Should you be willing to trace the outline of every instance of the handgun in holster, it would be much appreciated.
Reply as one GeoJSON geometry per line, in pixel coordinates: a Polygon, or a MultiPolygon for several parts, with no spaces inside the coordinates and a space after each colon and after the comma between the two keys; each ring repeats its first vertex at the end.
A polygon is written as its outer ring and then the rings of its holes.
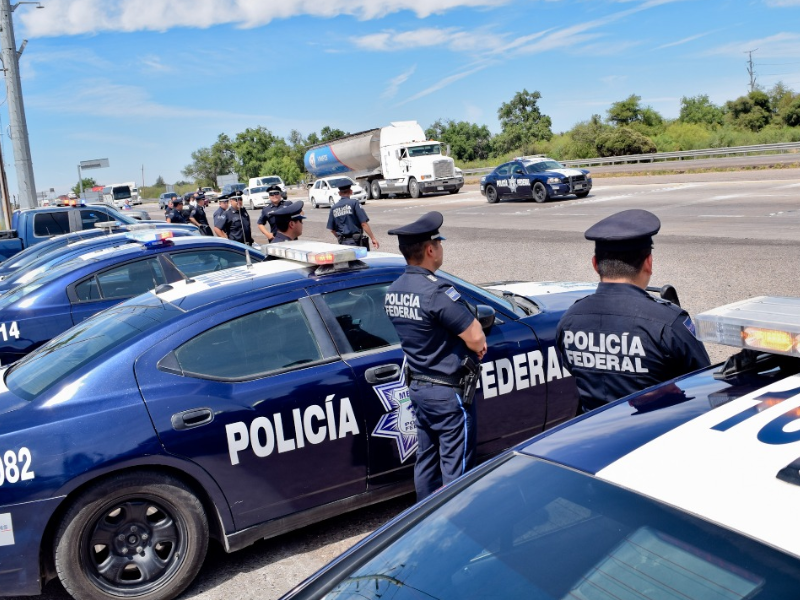
{"type": "Polygon", "coordinates": [[[465,372],[461,379],[462,391],[462,401],[465,406],[470,406],[474,399],[480,374],[480,364],[475,362],[471,357],[467,356],[462,359],[460,366],[465,372]]]}

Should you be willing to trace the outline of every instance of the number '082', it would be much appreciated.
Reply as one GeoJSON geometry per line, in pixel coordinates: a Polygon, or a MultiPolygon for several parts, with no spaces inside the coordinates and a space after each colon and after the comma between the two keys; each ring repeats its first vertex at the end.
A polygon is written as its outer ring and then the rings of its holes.
{"type": "Polygon", "coordinates": [[[24,446],[19,451],[9,450],[3,453],[0,468],[0,487],[5,483],[12,484],[22,481],[34,479],[35,473],[30,469],[32,458],[30,450],[24,446]]]}

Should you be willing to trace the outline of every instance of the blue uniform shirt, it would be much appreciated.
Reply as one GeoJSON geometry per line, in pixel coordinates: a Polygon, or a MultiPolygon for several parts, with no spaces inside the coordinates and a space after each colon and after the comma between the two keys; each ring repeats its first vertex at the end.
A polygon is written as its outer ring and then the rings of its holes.
{"type": "Polygon", "coordinates": [[[223,215],[223,220],[221,220],[221,225],[215,225],[228,235],[229,239],[245,243],[252,243],[253,239],[251,234],[249,213],[244,209],[235,210],[230,207],[223,215]]]}
{"type": "Polygon", "coordinates": [[[709,357],[702,343],[696,339],[693,324],[688,313],[676,305],[656,298],[633,284],[600,282],[595,293],[578,301],[566,311],[558,325],[556,342],[576,381],[584,410],[591,410],[611,401],[695,370],[709,366],[709,357]]]}
{"type": "Polygon", "coordinates": [[[224,224],[225,220],[225,213],[227,209],[221,206],[216,209],[212,217],[213,221],[213,225],[221,230],[224,224]]]}
{"type": "Polygon", "coordinates": [[[361,233],[362,229],[361,224],[369,221],[366,213],[358,201],[351,198],[342,198],[334,204],[329,213],[327,224],[327,229],[335,231],[339,235],[346,237],[351,237],[356,234],[361,233]]]}
{"type": "Polygon", "coordinates": [[[404,353],[413,372],[433,376],[442,375],[453,378],[458,373],[461,361],[465,356],[473,354],[459,336],[469,327],[475,317],[460,300],[460,295],[450,284],[436,277],[433,273],[421,267],[408,265],[403,274],[389,287],[385,299],[385,309],[399,335],[404,353]]]}
{"type": "Polygon", "coordinates": [[[257,221],[257,225],[265,225],[269,222],[270,231],[273,235],[277,235],[278,231],[275,217],[271,214],[278,209],[290,203],[285,200],[281,200],[278,204],[274,204],[271,202],[266,206],[262,208],[262,211],[257,221]]]}

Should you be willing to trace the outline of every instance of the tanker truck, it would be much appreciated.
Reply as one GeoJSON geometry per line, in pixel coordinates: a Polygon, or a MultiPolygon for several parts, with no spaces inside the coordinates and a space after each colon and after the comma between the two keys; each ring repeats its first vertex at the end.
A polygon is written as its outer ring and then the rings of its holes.
{"type": "Polygon", "coordinates": [[[377,199],[390,194],[407,194],[416,199],[426,193],[445,191],[455,195],[464,184],[463,172],[455,167],[453,158],[442,154],[441,143],[427,139],[423,128],[415,121],[392,122],[388,127],[378,128],[350,135],[310,147],[304,155],[305,169],[317,178],[345,173],[355,180],[367,191],[368,197],[377,199]]]}

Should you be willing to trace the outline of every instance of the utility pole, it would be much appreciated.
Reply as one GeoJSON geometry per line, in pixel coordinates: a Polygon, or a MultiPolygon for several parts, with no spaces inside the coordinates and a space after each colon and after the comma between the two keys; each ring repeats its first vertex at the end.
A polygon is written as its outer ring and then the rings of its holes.
{"type": "Polygon", "coordinates": [[[31,208],[37,206],[37,201],[32,163],[19,72],[19,58],[27,43],[26,39],[17,51],[13,28],[12,13],[20,4],[33,4],[40,8],[44,8],[40,2],[17,2],[12,6],[9,0],[0,0],[0,41],[7,92],[12,145],[15,161],[20,208],[31,208]]]}
{"type": "Polygon", "coordinates": [[[145,186],[145,178],[144,169],[144,165],[142,165],[142,186],[140,187],[144,188],[145,186]]]}
{"type": "Polygon", "coordinates": [[[748,66],[747,69],[750,79],[749,87],[751,94],[756,88],[756,76],[753,62],[752,57],[752,53],[758,50],[758,48],[753,50],[745,51],[745,53],[749,54],[748,66]]]}

